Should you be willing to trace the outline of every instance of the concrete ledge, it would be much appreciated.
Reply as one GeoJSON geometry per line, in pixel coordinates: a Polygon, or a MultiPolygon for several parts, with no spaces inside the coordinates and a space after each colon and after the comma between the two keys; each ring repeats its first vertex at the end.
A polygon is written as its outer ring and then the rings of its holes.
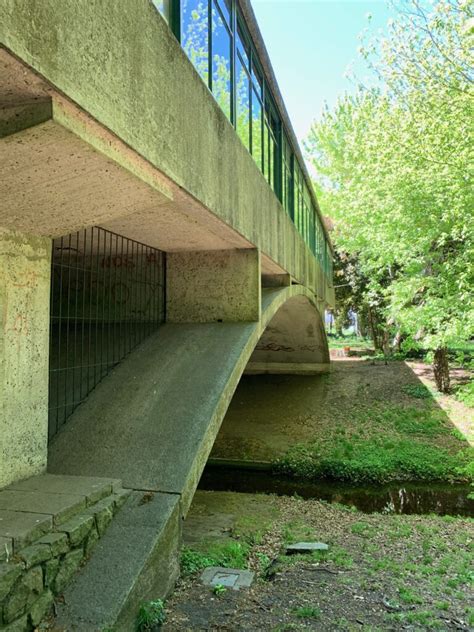
{"type": "Polygon", "coordinates": [[[0,139],[44,122],[52,118],[52,101],[50,97],[43,97],[28,101],[4,104],[0,103],[0,139]]]}
{"type": "Polygon", "coordinates": [[[93,557],[88,564],[76,577],[64,594],[64,603],[59,605],[56,628],[73,632],[112,629],[116,632],[135,630],[136,618],[140,602],[167,597],[177,578],[179,569],[177,544],[181,536],[181,524],[178,495],[158,493],[144,496],[144,492],[134,492],[97,546],[93,557]]]}
{"type": "Polygon", "coordinates": [[[322,373],[330,372],[330,363],[289,363],[267,362],[249,362],[244,372],[247,375],[269,374],[296,375],[316,375],[322,373]]]}

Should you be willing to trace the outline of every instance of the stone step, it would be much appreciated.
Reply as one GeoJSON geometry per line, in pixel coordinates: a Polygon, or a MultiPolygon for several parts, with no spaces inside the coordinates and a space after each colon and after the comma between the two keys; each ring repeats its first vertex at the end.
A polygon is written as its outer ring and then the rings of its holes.
{"type": "Polygon", "coordinates": [[[17,483],[0,492],[0,630],[26,632],[36,627],[51,609],[54,600],[61,595],[80,566],[87,561],[93,549],[131,492],[122,488],[119,480],[93,477],[58,476],[46,474],[17,483]]]}
{"type": "Polygon", "coordinates": [[[112,629],[116,632],[135,630],[136,618],[141,602],[166,597],[174,585],[179,569],[178,544],[181,532],[180,499],[178,494],[133,492],[95,549],[94,554],[85,567],[78,573],[64,593],[64,603],[58,604],[58,614],[54,627],[71,632],[92,632],[112,629]]]}

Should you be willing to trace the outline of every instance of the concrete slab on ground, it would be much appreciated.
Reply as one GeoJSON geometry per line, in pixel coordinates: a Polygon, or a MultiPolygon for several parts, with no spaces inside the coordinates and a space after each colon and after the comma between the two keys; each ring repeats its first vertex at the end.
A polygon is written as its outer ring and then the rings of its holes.
{"type": "Polygon", "coordinates": [[[254,573],[250,571],[245,570],[220,567],[210,567],[205,569],[200,578],[202,583],[214,587],[219,585],[236,590],[240,590],[241,588],[250,587],[254,578],[254,573]]]}

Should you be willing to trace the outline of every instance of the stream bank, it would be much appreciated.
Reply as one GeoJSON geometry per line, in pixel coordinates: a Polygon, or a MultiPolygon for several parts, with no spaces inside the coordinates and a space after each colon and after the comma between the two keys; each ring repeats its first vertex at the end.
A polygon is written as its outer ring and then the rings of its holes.
{"type": "Polygon", "coordinates": [[[474,605],[471,592],[473,523],[470,519],[445,516],[363,514],[353,509],[300,498],[243,493],[198,491],[184,527],[185,547],[182,560],[182,577],[175,592],[166,604],[167,621],[163,629],[171,631],[193,630],[266,631],[301,630],[374,631],[381,630],[470,630],[474,624],[474,605]],[[250,589],[238,591],[227,590],[217,595],[199,582],[200,569],[209,565],[250,568],[256,572],[256,580],[250,589]],[[329,552],[287,557],[284,553],[285,544],[302,540],[316,540],[329,544],[329,552]]]}

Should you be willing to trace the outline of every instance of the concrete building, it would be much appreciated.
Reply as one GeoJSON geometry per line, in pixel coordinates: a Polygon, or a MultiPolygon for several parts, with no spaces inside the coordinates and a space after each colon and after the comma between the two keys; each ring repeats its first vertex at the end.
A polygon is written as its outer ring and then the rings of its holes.
{"type": "Polygon", "coordinates": [[[185,515],[225,411],[243,372],[312,373],[328,369],[329,358],[323,322],[324,307],[333,305],[332,248],[249,0],[86,0],[1,0],[0,15],[0,487],[46,471],[64,474],[119,477],[126,487],[160,493],[177,516],[185,515]]]}

